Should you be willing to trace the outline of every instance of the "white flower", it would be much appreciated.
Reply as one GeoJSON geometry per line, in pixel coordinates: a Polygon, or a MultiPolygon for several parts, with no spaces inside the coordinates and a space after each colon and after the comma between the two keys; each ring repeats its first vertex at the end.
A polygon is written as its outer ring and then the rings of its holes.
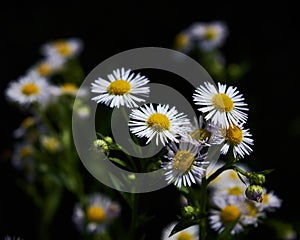
{"type": "Polygon", "coordinates": [[[142,102],[146,101],[138,96],[142,96],[147,97],[149,94],[149,87],[145,85],[147,85],[149,81],[145,76],[141,76],[139,73],[136,75],[129,70],[125,71],[124,68],[113,70],[113,74],[107,74],[108,80],[106,80],[100,77],[92,83],[91,92],[99,93],[99,95],[91,99],[99,103],[103,103],[112,108],[116,107],[125,106],[129,108],[137,107],[138,106],[136,102],[142,102]]]}
{"type": "Polygon", "coordinates": [[[16,81],[11,82],[6,90],[6,95],[10,101],[16,102],[21,105],[28,105],[32,103],[38,103],[42,106],[43,106],[49,102],[50,98],[50,92],[49,90],[51,87],[46,78],[41,77],[38,75],[34,73],[21,77],[16,81]]]}
{"type": "Polygon", "coordinates": [[[83,47],[83,41],[77,38],[69,38],[67,39],[59,39],[43,44],[40,49],[42,54],[47,57],[60,57],[66,59],[77,56],[81,51],[83,47]]]}
{"type": "Polygon", "coordinates": [[[220,133],[220,128],[217,126],[211,123],[211,121],[204,122],[203,117],[201,114],[198,121],[195,117],[194,120],[194,124],[191,124],[191,130],[189,134],[192,138],[192,139],[196,140],[200,143],[205,143],[209,145],[219,144],[220,143],[222,139],[220,133]]]}
{"type": "Polygon", "coordinates": [[[161,240],[198,240],[199,238],[199,225],[194,225],[187,228],[178,232],[170,237],[169,236],[173,229],[177,223],[178,222],[173,222],[164,228],[162,233],[161,240]]]}
{"type": "Polygon", "coordinates": [[[198,110],[204,113],[207,113],[205,117],[206,120],[211,120],[213,124],[223,127],[229,128],[230,125],[237,125],[241,122],[242,123],[246,122],[247,118],[247,114],[243,111],[248,109],[244,107],[248,104],[243,102],[244,99],[240,93],[234,88],[230,86],[227,88],[226,84],[222,84],[218,83],[218,89],[212,84],[208,82],[203,83],[205,84],[197,88],[193,95],[193,99],[196,105],[200,105],[201,106],[198,110]]]}
{"type": "Polygon", "coordinates": [[[233,147],[233,151],[234,157],[238,156],[244,158],[245,154],[249,155],[252,151],[252,149],[249,145],[253,145],[253,141],[252,136],[249,131],[249,129],[244,129],[242,125],[232,125],[227,129],[221,129],[220,131],[223,137],[224,144],[222,148],[221,149],[221,153],[225,155],[228,151],[231,146],[233,147]]]}
{"type": "Polygon", "coordinates": [[[156,144],[158,145],[159,140],[164,145],[169,141],[179,142],[176,137],[186,134],[189,130],[189,126],[190,122],[183,113],[178,113],[175,107],[170,108],[169,105],[164,105],[158,104],[155,110],[152,103],[150,106],[144,105],[137,109],[132,110],[130,116],[130,120],[128,125],[130,126],[130,131],[134,134],[139,137],[144,137],[148,138],[146,144],[149,143],[156,135],[156,144]]]}
{"type": "Polygon", "coordinates": [[[213,204],[217,209],[213,208],[210,210],[209,221],[211,227],[219,233],[225,230],[227,225],[235,223],[233,228],[230,233],[233,235],[243,231],[246,225],[250,225],[257,226],[259,218],[266,216],[258,207],[257,209],[255,202],[252,201],[245,198],[239,197],[227,197],[223,195],[214,194],[211,200],[213,204]]]}
{"type": "Polygon", "coordinates": [[[204,177],[206,173],[206,167],[208,166],[209,162],[204,161],[206,154],[199,154],[202,147],[198,142],[190,142],[183,140],[181,140],[178,145],[178,146],[173,142],[167,146],[168,153],[165,157],[170,161],[166,162],[162,162],[162,166],[166,172],[166,179],[169,183],[174,182],[174,185],[181,189],[181,185],[187,186],[191,186],[192,184],[201,183],[202,177],[204,177]]]}
{"type": "Polygon", "coordinates": [[[180,32],[176,35],[174,42],[174,45],[175,49],[176,49],[183,52],[189,52],[193,47],[192,35],[191,35],[190,31],[184,30],[180,32]]]}
{"type": "Polygon", "coordinates": [[[99,193],[95,193],[91,195],[86,198],[87,203],[86,207],[79,203],[76,204],[74,208],[73,218],[74,224],[78,227],[79,231],[86,231],[90,233],[100,234],[103,233],[112,220],[119,216],[121,208],[119,204],[113,201],[105,195],[99,193]]]}
{"type": "Polygon", "coordinates": [[[214,21],[209,23],[199,22],[193,23],[188,29],[193,39],[202,51],[210,51],[214,49],[222,46],[226,39],[228,35],[228,28],[226,24],[224,22],[220,21],[214,21]]]}
{"type": "Polygon", "coordinates": [[[33,72],[41,76],[42,77],[49,77],[54,74],[56,73],[64,66],[65,60],[64,58],[54,55],[45,58],[39,61],[31,67],[29,68],[28,72],[29,74],[33,72]]]}

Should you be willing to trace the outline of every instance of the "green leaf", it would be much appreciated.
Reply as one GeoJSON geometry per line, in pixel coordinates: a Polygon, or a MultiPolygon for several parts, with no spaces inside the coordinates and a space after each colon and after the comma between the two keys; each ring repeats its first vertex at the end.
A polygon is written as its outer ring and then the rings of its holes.
{"type": "Polygon", "coordinates": [[[124,167],[129,168],[128,164],[124,161],[118,158],[110,157],[109,156],[109,160],[111,160],[111,161],[116,163],[124,167]]]}
{"type": "Polygon", "coordinates": [[[261,174],[265,175],[270,173],[274,171],[276,169],[266,169],[268,170],[259,171],[261,172],[256,172],[257,174],[261,174]]]}

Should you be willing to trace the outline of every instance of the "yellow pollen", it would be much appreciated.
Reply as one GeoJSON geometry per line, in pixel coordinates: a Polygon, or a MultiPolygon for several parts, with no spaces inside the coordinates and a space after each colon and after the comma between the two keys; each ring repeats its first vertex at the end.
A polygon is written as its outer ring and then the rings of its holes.
{"type": "Polygon", "coordinates": [[[235,186],[230,188],[229,189],[228,191],[230,195],[240,195],[244,193],[243,188],[239,186],[235,186]]]}
{"type": "Polygon", "coordinates": [[[155,130],[161,132],[159,131],[169,130],[170,126],[170,122],[169,118],[165,115],[160,113],[154,113],[148,118],[147,123],[148,126],[154,128],[155,130]]]}
{"type": "Polygon", "coordinates": [[[205,129],[199,129],[195,130],[190,134],[193,139],[195,140],[202,141],[210,138],[211,134],[210,132],[205,129]]]}
{"type": "Polygon", "coordinates": [[[188,43],[189,39],[188,38],[185,34],[181,33],[179,33],[175,38],[175,44],[176,48],[181,49],[185,47],[188,43]]]}
{"type": "Polygon", "coordinates": [[[105,220],[106,216],[105,212],[103,208],[99,206],[90,206],[87,210],[87,219],[92,222],[96,222],[99,223],[105,220]]]}
{"type": "Polygon", "coordinates": [[[72,52],[72,50],[70,46],[67,41],[62,40],[58,40],[54,42],[54,46],[59,54],[65,57],[70,55],[72,52]]]}
{"type": "Polygon", "coordinates": [[[232,99],[230,97],[223,93],[217,93],[219,94],[215,94],[212,99],[212,102],[216,109],[222,112],[229,112],[233,110],[234,105],[232,99]]]}
{"type": "Polygon", "coordinates": [[[268,194],[264,194],[263,197],[263,201],[262,202],[266,204],[267,202],[268,204],[269,200],[268,194]]]}
{"type": "Polygon", "coordinates": [[[183,174],[191,169],[192,165],[194,162],[195,158],[193,154],[186,150],[182,150],[177,152],[176,153],[173,160],[173,168],[181,174],[183,174]]]}
{"type": "Polygon", "coordinates": [[[66,83],[62,85],[62,89],[63,93],[68,94],[72,94],[76,93],[78,89],[76,85],[72,83],[66,83]]]}
{"type": "Polygon", "coordinates": [[[21,90],[22,93],[27,96],[34,95],[38,94],[39,93],[39,89],[37,85],[34,83],[28,83],[24,85],[21,90]]]}
{"type": "Polygon", "coordinates": [[[237,126],[230,126],[226,131],[226,140],[230,143],[234,145],[237,145],[241,143],[243,139],[243,134],[241,129],[237,126]]]}
{"type": "Polygon", "coordinates": [[[194,239],[193,235],[192,235],[189,233],[185,231],[181,232],[180,232],[177,237],[177,240],[193,240],[194,239]]]}
{"type": "Polygon", "coordinates": [[[228,224],[229,224],[237,220],[240,215],[240,210],[235,206],[233,205],[229,205],[227,206],[221,210],[221,219],[223,223],[228,224]]]}
{"type": "Polygon", "coordinates": [[[23,148],[22,146],[22,150],[21,148],[19,155],[20,153],[20,158],[24,158],[30,156],[32,154],[33,150],[31,146],[24,146],[23,148]]]}
{"type": "Polygon", "coordinates": [[[131,86],[129,82],[125,80],[120,79],[115,81],[110,84],[107,90],[111,95],[123,95],[127,93],[131,90],[131,86]]]}
{"type": "Polygon", "coordinates": [[[255,216],[257,213],[257,209],[252,201],[248,201],[246,205],[246,210],[247,210],[249,215],[251,216],[255,216]]]}
{"type": "Polygon", "coordinates": [[[216,38],[218,34],[218,32],[217,32],[215,27],[207,27],[206,30],[205,38],[209,40],[212,40],[216,38]]]}
{"type": "Polygon", "coordinates": [[[37,68],[37,70],[41,76],[47,76],[51,73],[52,69],[50,65],[46,62],[42,62],[44,63],[39,64],[37,68]]]}

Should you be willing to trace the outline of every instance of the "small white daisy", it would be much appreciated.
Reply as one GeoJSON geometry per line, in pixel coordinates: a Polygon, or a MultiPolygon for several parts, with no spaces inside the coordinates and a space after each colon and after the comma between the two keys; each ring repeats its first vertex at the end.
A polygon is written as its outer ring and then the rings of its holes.
{"type": "Polygon", "coordinates": [[[40,138],[40,142],[42,147],[47,151],[51,153],[55,153],[61,151],[63,146],[62,145],[58,138],[53,136],[43,135],[40,138]]]}
{"type": "Polygon", "coordinates": [[[201,114],[198,121],[195,117],[194,120],[194,124],[191,124],[191,130],[189,134],[192,138],[192,139],[196,140],[200,143],[205,143],[209,145],[218,144],[221,142],[220,129],[219,127],[211,123],[211,121],[204,122],[203,116],[201,114]]]}
{"type": "Polygon", "coordinates": [[[77,97],[75,96],[82,97],[87,96],[88,92],[85,88],[80,87],[82,88],[78,89],[77,85],[73,83],[69,82],[64,82],[66,83],[61,84],[58,86],[53,86],[51,89],[51,94],[55,97],[57,97],[65,95],[72,96],[77,97]]]}
{"type": "Polygon", "coordinates": [[[137,136],[141,138],[144,137],[148,138],[146,144],[149,143],[156,135],[156,144],[158,145],[159,140],[164,146],[169,140],[171,141],[178,142],[177,136],[178,137],[187,133],[189,130],[190,121],[183,113],[179,113],[174,106],[170,109],[169,105],[164,105],[158,104],[156,108],[151,103],[150,106],[144,105],[137,109],[132,110],[129,123],[130,131],[137,136]]]}
{"type": "Polygon", "coordinates": [[[206,169],[209,163],[210,162],[204,161],[207,154],[199,154],[203,146],[196,142],[189,142],[182,139],[177,146],[174,142],[173,142],[167,146],[168,153],[165,157],[170,161],[166,162],[162,162],[162,166],[166,172],[165,173],[167,183],[175,182],[173,184],[179,188],[183,185],[184,186],[191,186],[192,184],[201,183],[202,177],[204,177],[206,173],[206,169]]]}
{"type": "Polygon", "coordinates": [[[67,39],[59,39],[49,42],[46,43],[41,46],[40,50],[43,55],[47,57],[55,57],[57,56],[66,59],[77,56],[81,51],[83,47],[83,43],[81,39],[77,38],[69,38],[67,39]]]}
{"type": "Polygon", "coordinates": [[[100,234],[103,233],[112,220],[119,216],[121,208],[119,204],[113,201],[108,197],[99,193],[95,193],[87,197],[86,201],[86,205],[81,204],[77,203],[74,208],[74,212],[72,217],[75,224],[82,233],[86,231],[90,233],[100,234]]]}
{"type": "Polygon", "coordinates": [[[178,50],[179,51],[186,52],[186,53],[190,51],[193,47],[193,44],[192,37],[189,31],[185,30],[184,30],[180,32],[175,36],[174,43],[174,48],[178,50]]]}
{"type": "Polygon", "coordinates": [[[161,240],[198,240],[199,238],[199,225],[194,225],[187,228],[178,232],[175,234],[169,237],[170,234],[177,223],[178,222],[173,222],[171,223],[163,229],[162,233],[161,240]]]}
{"type": "Polygon", "coordinates": [[[227,88],[226,84],[218,83],[218,89],[212,84],[208,82],[203,83],[205,84],[197,88],[193,95],[193,99],[196,105],[202,106],[198,110],[207,114],[205,117],[206,120],[211,120],[213,124],[223,127],[229,128],[230,125],[236,125],[241,122],[242,123],[246,122],[247,118],[247,114],[243,111],[249,110],[245,107],[247,104],[243,102],[244,99],[237,89],[230,86],[227,88]]]}
{"type": "Polygon", "coordinates": [[[150,91],[148,86],[145,86],[150,82],[146,77],[139,74],[135,75],[131,70],[126,70],[126,72],[124,68],[113,70],[113,74],[107,74],[108,80],[99,77],[93,84],[92,82],[91,92],[99,93],[99,95],[91,99],[99,103],[103,103],[112,108],[116,107],[125,106],[129,108],[138,107],[137,102],[142,102],[146,101],[138,96],[147,97],[150,91]]]}
{"type": "Polygon", "coordinates": [[[220,21],[214,21],[209,23],[199,22],[194,23],[189,27],[189,31],[194,40],[202,51],[210,51],[222,46],[226,39],[228,35],[228,28],[226,24],[224,22],[220,21]]]}
{"type": "Polygon", "coordinates": [[[210,211],[209,222],[212,228],[219,233],[223,232],[227,225],[235,223],[235,225],[231,231],[232,236],[233,235],[238,233],[244,231],[245,226],[250,225],[257,226],[259,218],[266,216],[260,209],[256,207],[255,202],[252,201],[245,198],[239,197],[234,198],[232,197],[227,197],[222,194],[222,195],[215,194],[211,199],[213,204],[217,209],[212,208],[210,211]]]}
{"type": "Polygon", "coordinates": [[[221,149],[221,153],[225,155],[228,151],[231,146],[233,147],[233,152],[234,158],[238,156],[244,158],[245,154],[249,155],[252,151],[252,149],[249,145],[253,145],[253,141],[252,136],[248,129],[244,129],[242,125],[232,125],[227,129],[221,129],[220,132],[222,134],[224,143],[223,147],[221,149]]]}
{"type": "Polygon", "coordinates": [[[64,66],[65,60],[65,59],[55,55],[49,57],[47,57],[39,61],[31,67],[29,68],[28,73],[31,74],[29,73],[33,72],[43,77],[49,77],[56,73],[64,66]]]}
{"type": "Polygon", "coordinates": [[[15,102],[16,102],[21,105],[28,105],[35,102],[41,105],[42,106],[46,104],[47,104],[50,99],[50,95],[49,90],[51,87],[46,78],[40,77],[39,75],[32,73],[21,77],[16,81],[11,82],[6,90],[6,95],[10,101],[15,102]]]}

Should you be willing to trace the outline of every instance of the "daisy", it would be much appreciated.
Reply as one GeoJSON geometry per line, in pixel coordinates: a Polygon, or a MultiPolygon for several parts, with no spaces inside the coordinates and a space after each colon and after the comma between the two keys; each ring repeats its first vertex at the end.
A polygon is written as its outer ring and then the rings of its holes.
{"type": "Polygon", "coordinates": [[[164,146],[169,140],[171,141],[178,142],[178,139],[176,137],[183,135],[189,130],[189,126],[190,122],[183,113],[178,112],[175,107],[170,108],[169,105],[164,105],[158,104],[156,108],[151,103],[150,106],[144,105],[137,109],[132,110],[129,123],[130,131],[134,134],[139,137],[144,137],[148,138],[146,144],[149,143],[156,135],[156,145],[158,145],[159,140],[164,146]]]}
{"type": "Polygon", "coordinates": [[[220,21],[214,21],[212,22],[207,23],[201,22],[197,22],[193,24],[189,27],[189,31],[194,40],[198,45],[201,50],[206,51],[210,51],[222,46],[226,39],[228,35],[228,28],[226,24],[224,22],[220,21]]]}
{"type": "Polygon", "coordinates": [[[220,143],[221,140],[219,132],[219,127],[211,123],[211,121],[204,122],[203,117],[201,114],[198,121],[195,117],[194,120],[194,124],[191,124],[191,130],[189,133],[189,134],[192,138],[192,139],[196,140],[200,143],[207,143],[208,145],[212,144],[216,144],[220,143]]]}
{"type": "Polygon", "coordinates": [[[257,208],[254,202],[245,198],[243,198],[235,197],[237,198],[227,197],[223,195],[214,194],[212,198],[212,202],[215,207],[210,210],[209,221],[211,228],[219,233],[223,232],[228,225],[235,223],[230,233],[234,235],[240,232],[244,231],[244,228],[249,225],[257,226],[259,218],[264,217],[264,213],[257,208]]]}
{"type": "Polygon", "coordinates": [[[47,57],[39,61],[30,68],[29,68],[28,72],[30,73],[33,72],[41,76],[42,77],[49,77],[58,72],[63,66],[65,62],[65,59],[54,55],[55,56],[47,57]]]}
{"type": "Polygon", "coordinates": [[[189,31],[184,30],[177,34],[174,41],[174,45],[175,49],[176,49],[183,52],[188,52],[193,48],[193,44],[192,37],[189,31]]]}
{"type": "Polygon", "coordinates": [[[73,220],[76,226],[78,227],[79,231],[92,233],[99,234],[104,232],[107,227],[115,218],[119,216],[120,212],[120,206],[118,203],[114,202],[108,197],[99,193],[95,193],[87,197],[86,201],[86,205],[78,203],[74,206],[73,220]]]}
{"type": "Polygon", "coordinates": [[[40,50],[43,55],[47,57],[59,57],[65,59],[69,59],[69,58],[77,56],[81,51],[83,47],[83,41],[77,38],[69,38],[67,39],[59,39],[49,42],[46,43],[42,45],[40,50]]]}
{"type": "Polygon", "coordinates": [[[233,147],[233,154],[235,158],[238,156],[243,158],[245,154],[249,155],[252,151],[252,148],[248,145],[253,145],[253,141],[252,136],[248,129],[244,129],[242,125],[232,125],[227,129],[221,129],[220,132],[222,134],[223,138],[224,145],[221,149],[221,153],[225,155],[228,151],[230,147],[233,147]]]}
{"type": "Polygon", "coordinates": [[[60,96],[67,95],[77,97],[75,96],[81,97],[86,96],[88,92],[87,91],[86,89],[81,87],[82,88],[78,89],[77,85],[73,83],[69,82],[65,82],[59,86],[54,86],[51,90],[51,94],[52,92],[53,96],[60,96]]]}
{"type": "Polygon", "coordinates": [[[6,91],[6,95],[10,101],[16,102],[21,105],[26,105],[34,103],[38,103],[41,105],[45,105],[50,99],[50,95],[49,90],[51,87],[46,78],[41,77],[38,75],[34,73],[24,76],[20,77],[17,81],[14,81],[10,83],[6,91]]]}
{"type": "Polygon", "coordinates": [[[149,94],[149,87],[145,86],[150,82],[145,76],[141,76],[139,73],[136,75],[129,70],[125,70],[124,68],[113,70],[113,74],[107,74],[108,80],[99,77],[93,84],[92,82],[91,92],[99,93],[99,95],[91,99],[99,103],[103,103],[112,108],[116,107],[125,106],[129,108],[138,107],[137,102],[142,102],[146,101],[138,96],[142,96],[147,97],[149,94]]]}
{"type": "Polygon", "coordinates": [[[170,237],[169,236],[177,223],[178,222],[173,222],[164,228],[162,233],[161,240],[198,240],[199,238],[199,227],[198,225],[194,225],[187,228],[178,232],[170,237]]]}
{"type": "Polygon", "coordinates": [[[197,88],[193,95],[193,99],[196,105],[202,106],[198,110],[207,114],[205,117],[206,120],[211,120],[213,124],[223,127],[229,128],[230,125],[236,125],[240,122],[244,123],[247,119],[247,114],[242,111],[249,110],[243,106],[248,105],[242,101],[245,100],[240,93],[234,88],[230,86],[227,88],[226,84],[222,85],[223,84],[218,83],[218,89],[212,84],[208,82],[203,83],[205,84],[197,88]]]}
{"type": "Polygon", "coordinates": [[[204,161],[206,154],[200,154],[200,150],[202,149],[202,145],[201,145],[196,142],[181,140],[178,145],[173,142],[167,146],[168,153],[165,157],[170,161],[166,162],[162,162],[162,166],[165,171],[166,180],[169,183],[174,182],[174,185],[181,189],[182,184],[185,186],[191,186],[193,182],[194,184],[201,183],[202,177],[204,177],[206,173],[206,167],[208,166],[209,162],[204,161]]]}

